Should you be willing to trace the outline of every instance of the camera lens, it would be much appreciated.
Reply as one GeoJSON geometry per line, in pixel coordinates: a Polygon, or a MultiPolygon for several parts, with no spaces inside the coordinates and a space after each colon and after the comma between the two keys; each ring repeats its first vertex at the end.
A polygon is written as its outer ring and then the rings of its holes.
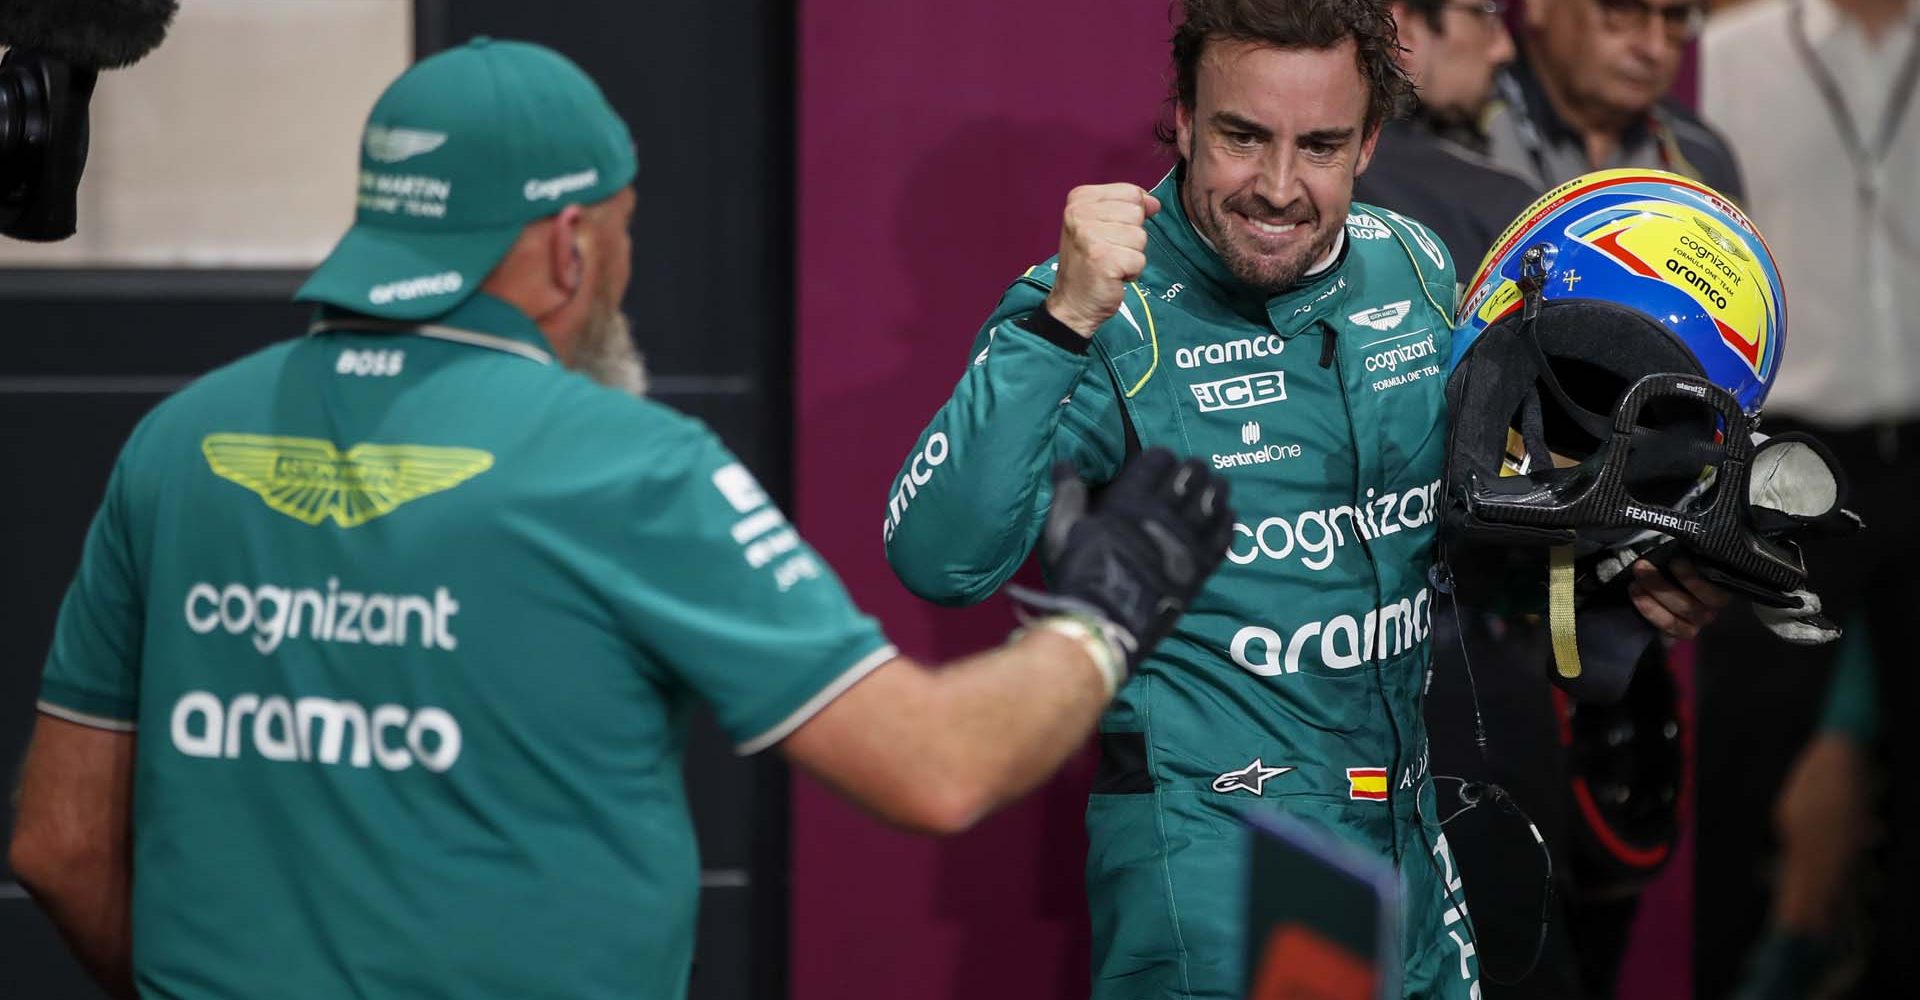
{"type": "Polygon", "coordinates": [[[0,225],[10,226],[27,197],[27,178],[30,174],[25,147],[25,102],[13,67],[0,65],[0,225]]]}
{"type": "Polygon", "coordinates": [[[34,100],[45,92],[29,68],[10,58],[0,64],[0,204],[14,203],[24,196],[19,189],[34,172],[35,147],[45,132],[44,100],[34,100]]]}
{"type": "Polygon", "coordinates": [[[0,67],[0,171],[5,171],[5,160],[12,154],[19,143],[17,137],[23,130],[23,103],[18,92],[18,85],[10,68],[0,67]]]}
{"type": "Polygon", "coordinates": [[[49,124],[47,115],[46,84],[31,58],[21,59],[18,51],[10,50],[0,62],[0,224],[11,226],[15,218],[35,196],[38,185],[35,180],[40,174],[49,124]]]}

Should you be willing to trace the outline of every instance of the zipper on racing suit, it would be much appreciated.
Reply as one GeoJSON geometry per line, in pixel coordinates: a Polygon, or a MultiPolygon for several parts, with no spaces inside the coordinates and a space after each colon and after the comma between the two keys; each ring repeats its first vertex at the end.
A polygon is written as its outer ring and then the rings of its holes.
{"type": "MultiPolygon", "coordinates": [[[[1389,826],[1394,864],[1398,865],[1402,861],[1394,775],[1401,770],[1404,742],[1386,687],[1384,669],[1385,655],[1379,655],[1369,664],[1377,697],[1383,709],[1393,737],[1393,753],[1387,770],[1389,826]]],[[[1358,508],[1366,502],[1361,494],[1364,486],[1358,429],[1342,362],[1337,349],[1337,330],[1330,321],[1318,320],[1323,333],[1321,365],[1334,371],[1346,417],[1350,443],[1355,457],[1355,476],[1351,491],[1351,503],[1358,508]]],[[[1378,608],[1385,604],[1378,560],[1365,533],[1356,529],[1355,533],[1369,563],[1374,589],[1373,607],[1378,608]]]]}

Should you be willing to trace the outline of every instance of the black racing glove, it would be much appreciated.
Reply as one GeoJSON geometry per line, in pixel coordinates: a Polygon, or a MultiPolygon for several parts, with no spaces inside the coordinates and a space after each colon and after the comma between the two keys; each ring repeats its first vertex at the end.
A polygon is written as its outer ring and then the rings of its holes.
{"type": "Polygon", "coordinates": [[[1180,461],[1165,448],[1153,448],[1132,459],[1096,499],[1068,462],[1055,466],[1052,507],[1038,549],[1052,595],[1013,590],[1013,597],[1044,611],[1096,618],[1103,637],[1116,646],[1127,675],[1166,636],[1225,556],[1235,517],[1227,502],[1229,485],[1197,460],[1180,461]]]}

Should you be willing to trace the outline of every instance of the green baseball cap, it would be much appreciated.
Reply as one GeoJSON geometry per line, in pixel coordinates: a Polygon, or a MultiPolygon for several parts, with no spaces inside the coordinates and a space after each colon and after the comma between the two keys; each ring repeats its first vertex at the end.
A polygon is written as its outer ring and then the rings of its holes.
{"type": "Polygon", "coordinates": [[[555,214],[568,204],[597,202],[616,193],[634,180],[637,159],[631,134],[598,87],[573,61],[536,44],[478,38],[415,64],[391,84],[372,108],[363,136],[355,223],[295,295],[296,300],[325,303],[355,312],[399,320],[420,320],[443,314],[470,298],[529,222],[555,214]]]}

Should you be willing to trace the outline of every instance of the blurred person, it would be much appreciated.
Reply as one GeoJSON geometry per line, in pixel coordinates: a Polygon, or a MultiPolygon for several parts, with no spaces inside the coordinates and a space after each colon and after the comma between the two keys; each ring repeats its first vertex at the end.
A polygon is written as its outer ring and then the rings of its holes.
{"type": "MultiPolygon", "coordinates": [[[[1025,561],[1054,502],[1045,469],[1064,458],[1100,482],[1141,446],[1166,445],[1222,469],[1242,510],[1225,566],[1101,722],[1100,763],[1087,809],[1095,998],[1240,997],[1247,814],[1278,810],[1322,824],[1397,866],[1406,888],[1397,942],[1407,996],[1461,998],[1479,995],[1478,950],[1448,839],[1439,828],[1422,716],[1435,596],[1430,581],[1445,443],[1444,385],[1456,284],[1452,259],[1428,228],[1402,214],[1352,202],[1352,185],[1373,159],[1378,133],[1409,90],[1385,0],[1186,0],[1173,40],[1172,169],[1151,191],[1127,182],[1080,186],[1066,195],[1058,254],[1018,276],[967,348],[960,382],[917,439],[887,502],[882,540],[893,571],[918,596],[949,605],[984,600],[1025,561]]],[[[1683,567],[1677,584],[1644,563],[1635,572],[1634,607],[1670,634],[1693,635],[1724,598],[1683,567]]]]}
{"type": "MultiPolygon", "coordinates": [[[[1577,835],[1586,833],[1571,790],[1569,752],[1554,721],[1562,711],[1541,668],[1550,658],[1548,632],[1538,617],[1488,615],[1469,608],[1459,617],[1449,603],[1435,620],[1434,671],[1426,712],[1444,809],[1460,807],[1467,787],[1495,787],[1519,810],[1465,809],[1453,820],[1454,846],[1463,877],[1473,889],[1485,997],[1611,996],[1644,879],[1597,878],[1577,835]],[[1529,848],[1528,822],[1544,835],[1555,885],[1543,886],[1542,864],[1515,863],[1529,848]]],[[[1488,155],[1489,139],[1483,130],[1499,70],[1515,57],[1498,2],[1418,0],[1394,5],[1406,64],[1418,98],[1408,121],[1387,124],[1369,171],[1356,184],[1356,197],[1424,220],[1470,268],[1543,189],[1534,174],[1496,164],[1488,155]]],[[[1643,668],[1665,671],[1664,653],[1650,649],[1643,668]]]]}
{"type": "MultiPolygon", "coordinates": [[[[1528,179],[1543,191],[1596,169],[1649,166],[1697,179],[1737,202],[1744,196],[1739,166],[1725,142],[1697,117],[1668,97],[1686,49],[1698,35],[1706,15],[1699,0],[1522,0],[1517,59],[1495,80],[1498,96],[1485,121],[1491,159],[1528,179]]],[[[1607,851],[1584,851],[1562,866],[1565,917],[1585,993],[1610,996],[1632,928],[1646,874],[1616,870],[1607,851]],[[1577,868],[1587,877],[1571,878],[1577,868]]],[[[1508,777],[1519,782],[1516,796],[1538,807],[1536,820],[1568,829],[1562,848],[1574,844],[1583,820],[1570,814],[1564,790],[1545,800],[1527,796],[1552,794],[1510,770],[1508,777]]],[[[1641,670],[1667,670],[1663,653],[1650,649],[1641,670]]],[[[1561,950],[1557,931],[1548,941],[1549,956],[1561,950]]],[[[1524,626],[1510,641],[1527,641],[1524,626]]],[[[1533,732],[1532,745],[1541,745],[1541,733],[1533,732]]],[[[1540,762],[1557,754],[1536,754],[1540,762]]]]}
{"type": "Polygon", "coordinates": [[[1488,141],[1480,122],[1492,99],[1496,72],[1514,56],[1513,42],[1502,20],[1505,0],[1404,0],[1391,5],[1402,48],[1401,61],[1414,88],[1414,100],[1405,118],[1384,122],[1372,162],[1355,183],[1353,198],[1413,217],[1428,225],[1447,247],[1457,266],[1474,267],[1509,223],[1541,193],[1529,180],[1496,164],[1487,156],[1488,141]]]}
{"type": "MultiPolygon", "coordinates": [[[[1372,163],[1354,184],[1354,199],[1422,220],[1470,273],[1498,237],[1541,193],[1530,180],[1491,161],[1481,122],[1494,96],[1495,74],[1515,56],[1500,0],[1406,0],[1390,5],[1401,44],[1401,61],[1415,90],[1407,117],[1384,123],[1372,163]]],[[[1434,617],[1433,669],[1424,712],[1432,744],[1431,761],[1443,815],[1458,808],[1459,781],[1492,782],[1511,795],[1545,836],[1548,849],[1560,854],[1566,827],[1557,807],[1564,789],[1563,760],[1553,727],[1554,704],[1542,668],[1549,655],[1546,630],[1540,623],[1468,613],[1476,681],[1486,695],[1477,713],[1455,607],[1444,601],[1434,617]],[[1489,751],[1483,755],[1475,741],[1476,721],[1484,717],[1489,751]]],[[[1579,990],[1561,894],[1551,904],[1537,959],[1526,970],[1541,932],[1542,865],[1529,854],[1525,828],[1510,814],[1492,809],[1460,811],[1448,824],[1463,882],[1470,886],[1483,997],[1512,995],[1509,990],[1577,997],[1579,990]]]]}
{"type": "Polygon", "coordinates": [[[744,754],[775,748],[887,822],[930,832],[956,832],[1038,783],[1079,747],[1133,662],[1155,643],[1224,552],[1232,518],[1222,485],[1197,465],[1151,450],[1129,465],[1090,510],[1080,480],[1061,474],[1042,552],[1060,607],[999,648],[933,672],[898,654],[744,468],[702,424],[639,397],[641,365],[618,309],[628,284],[637,153],[627,127],[580,68],[542,46],[481,38],[410,67],[379,98],[364,131],[356,222],[297,295],[319,306],[310,332],[209,374],[152,410],[122,450],[59,617],[20,787],[9,862],[97,980],[115,997],[678,998],[687,992],[699,869],[680,765],[690,707],[704,700],[744,754]]]}
{"type": "Polygon", "coordinates": [[[1491,157],[1502,166],[1528,177],[1541,191],[1590,171],[1614,167],[1651,167],[1693,177],[1739,202],[1744,191],[1736,159],[1713,129],[1668,97],[1687,46],[1700,34],[1705,8],[1696,0],[1523,0],[1518,59],[1498,82],[1499,99],[1486,124],[1491,157]]]}
{"type": "MultiPolygon", "coordinates": [[[[1907,0],[1760,0],[1717,16],[1702,39],[1702,110],[1726,135],[1746,165],[1750,214],[1771,238],[1793,301],[1796,351],[1773,396],[1768,431],[1811,429],[1835,449],[1850,472],[1854,506],[1868,525],[1860,536],[1812,553],[1832,614],[1864,623],[1877,700],[1886,712],[1915,703],[1902,636],[1920,596],[1908,568],[1920,541],[1907,508],[1920,483],[1920,389],[1906,371],[1920,353],[1920,102],[1913,96],[1920,71],[1920,4],[1907,0]]],[[[1789,769],[1836,757],[1830,740],[1807,750],[1835,654],[1818,649],[1759,655],[1759,637],[1731,627],[1702,646],[1702,744],[1701,835],[1717,849],[1699,858],[1699,892],[1715,902],[1714,920],[1702,913],[1697,970],[1703,996],[1727,996],[1766,929],[1769,860],[1779,847],[1772,823],[1789,769]],[[1716,741],[1714,733],[1768,733],[1765,740],[1716,741]]],[[[1876,769],[1889,780],[1874,813],[1891,835],[1871,853],[1872,886],[1920,885],[1915,849],[1920,830],[1906,776],[1915,773],[1913,734],[1889,723],[1867,747],[1876,769]]],[[[1872,955],[1861,995],[1904,993],[1913,976],[1913,914],[1902,895],[1882,891],[1873,908],[1872,955]]],[[[1775,908],[1785,905],[1785,883],[1776,889],[1775,908]]]]}
{"type": "Polygon", "coordinates": [[[1816,731],[1792,765],[1774,808],[1773,823],[1780,848],[1766,938],[1754,949],[1744,973],[1738,1000],[1801,1000],[1808,997],[1845,995],[1862,977],[1865,955],[1860,941],[1872,939],[1872,928],[1863,926],[1862,900],[1870,871],[1869,852],[1883,833],[1874,807],[1885,779],[1874,762],[1874,746],[1880,738],[1881,722],[1871,643],[1862,623],[1850,622],[1844,648],[1839,652],[1825,706],[1816,731]]]}

